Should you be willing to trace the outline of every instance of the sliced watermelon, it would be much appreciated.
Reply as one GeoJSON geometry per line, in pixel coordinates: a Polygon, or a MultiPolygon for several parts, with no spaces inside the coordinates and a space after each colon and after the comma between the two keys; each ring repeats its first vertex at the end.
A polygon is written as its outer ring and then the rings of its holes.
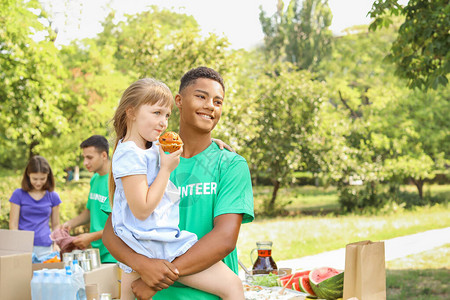
{"type": "Polygon", "coordinates": [[[317,296],[324,299],[331,300],[341,298],[343,294],[343,284],[344,272],[328,267],[323,267],[314,269],[310,272],[309,277],[311,287],[317,296]]]}
{"type": "Polygon", "coordinates": [[[317,296],[316,295],[312,288],[310,284],[309,275],[304,275],[299,278],[299,283],[300,291],[301,291],[310,295],[315,296],[317,296]]]}
{"type": "Polygon", "coordinates": [[[284,276],[279,279],[280,286],[284,287],[289,281],[292,278],[290,277],[294,277],[291,281],[285,288],[292,289],[293,282],[297,281],[298,283],[298,280],[295,280],[301,276],[308,275],[310,272],[310,270],[306,270],[308,271],[295,272],[297,273],[286,275],[284,276]]]}

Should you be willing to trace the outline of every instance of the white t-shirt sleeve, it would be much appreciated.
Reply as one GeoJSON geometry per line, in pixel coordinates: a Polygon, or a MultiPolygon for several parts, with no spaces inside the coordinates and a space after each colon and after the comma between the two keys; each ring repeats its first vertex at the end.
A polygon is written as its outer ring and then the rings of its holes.
{"type": "Polygon", "coordinates": [[[125,176],[134,175],[147,174],[147,161],[145,151],[140,151],[134,143],[127,142],[125,143],[119,143],[113,156],[112,163],[112,169],[114,180],[125,176]]]}

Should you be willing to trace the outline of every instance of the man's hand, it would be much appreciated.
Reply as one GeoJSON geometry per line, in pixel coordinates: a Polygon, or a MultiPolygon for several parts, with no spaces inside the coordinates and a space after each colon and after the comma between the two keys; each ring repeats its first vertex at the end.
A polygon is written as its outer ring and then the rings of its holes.
{"type": "Polygon", "coordinates": [[[132,290],[134,294],[138,300],[147,300],[153,297],[156,293],[156,291],[152,289],[140,278],[131,283],[132,290]]]}
{"type": "Polygon", "coordinates": [[[71,232],[69,231],[73,228],[72,227],[69,222],[70,221],[64,223],[64,225],[63,223],[61,227],[62,229],[68,231],[66,232],[71,232]]]}
{"type": "Polygon", "coordinates": [[[152,290],[157,291],[168,288],[170,286],[179,278],[178,271],[175,266],[175,265],[165,260],[157,259],[149,259],[143,256],[138,265],[137,263],[135,270],[141,277],[141,278],[152,290]]]}
{"type": "Polygon", "coordinates": [[[79,235],[73,240],[73,244],[80,249],[85,249],[90,248],[90,244],[92,240],[91,235],[90,233],[84,233],[79,235]]]}

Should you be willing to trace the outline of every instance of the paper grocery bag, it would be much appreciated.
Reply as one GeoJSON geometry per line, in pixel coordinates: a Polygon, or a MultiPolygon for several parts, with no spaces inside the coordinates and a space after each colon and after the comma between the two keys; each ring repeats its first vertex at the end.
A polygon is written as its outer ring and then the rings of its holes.
{"type": "Polygon", "coordinates": [[[384,242],[359,241],[361,242],[351,243],[346,246],[343,299],[348,299],[355,297],[360,300],[386,300],[386,284],[385,261],[385,251],[384,242]]]}

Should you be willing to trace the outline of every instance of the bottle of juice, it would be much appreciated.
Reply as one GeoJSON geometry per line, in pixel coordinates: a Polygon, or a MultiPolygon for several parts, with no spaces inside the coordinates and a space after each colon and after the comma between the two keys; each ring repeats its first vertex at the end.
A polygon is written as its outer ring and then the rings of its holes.
{"type": "Polygon", "coordinates": [[[252,250],[251,255],[257,250],[258,256],[254,262],[252,256],[251,259],[253,263],[252,273],[253,275],[262,274],[267,274],[271,273],[278,274],[278,269],[276,264],[271,255],[272,253],[272,241],[259,241],[256,243],[258,247],[252,250]]]}

